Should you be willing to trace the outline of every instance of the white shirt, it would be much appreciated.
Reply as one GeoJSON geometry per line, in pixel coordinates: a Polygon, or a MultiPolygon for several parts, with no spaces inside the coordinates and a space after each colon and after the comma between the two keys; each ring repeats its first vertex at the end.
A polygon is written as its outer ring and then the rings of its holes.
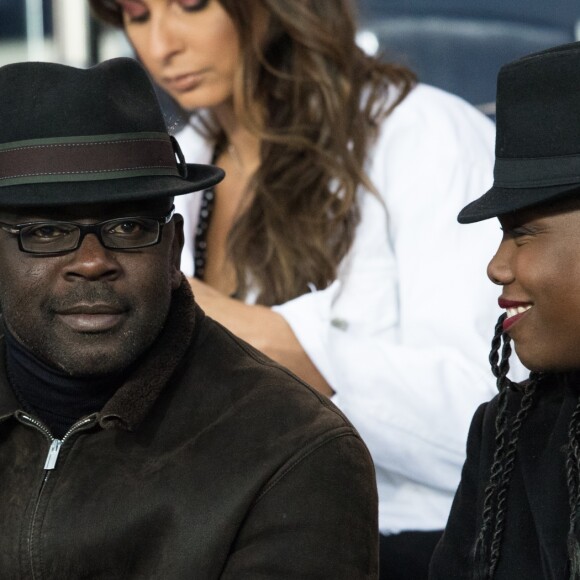
{"type": "MultiPolygon", "coordinates": [[[[330,286],[274,307],[286,319],[309,357],[337,394],[332,398],[356,427],[371,451],[378,475],[380,531],[385,534],[409,530],[433,530],[444,528],[463,465],[468,427],[476,407],[497,393],[487,360],[493,328],[500,311],[496,301],[500,291],[486,278],[486,267],[501,238],[495,219],[468,226],[458,224],[455,218],[462,207],[485,192],[492,184],[494,129],[492,122],[462,100],[430,86],[418,85],[385,120],[377,140],[369,155],[368,172],[381,197],[361,191],[361,220],[351,250],[341,264],[337,280],[330,286]]],[[[200,193],[176,197],[176,209],[186,217],[186,241],[182,269],[188,276],[193,274],[192,246],[200,199],[200,193]]],[[[176,136],[188,161],[208,164],[212,148],[189,126],[176,136]]]]}

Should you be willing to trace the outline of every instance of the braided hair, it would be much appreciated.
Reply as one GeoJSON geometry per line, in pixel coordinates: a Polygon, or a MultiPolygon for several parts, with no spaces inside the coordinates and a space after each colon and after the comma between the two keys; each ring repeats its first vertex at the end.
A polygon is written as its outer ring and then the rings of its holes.
{"type": "MultiPolygon", "coordinates": [[[[507,377],[509,369],[509,358],[512,352],[509,335],[503,332],[502,324],[507,315],[503,313],[498,320],[491,345],[489,360],[499,393],[498,402],[498,410],[495,423],[495,450],[488,482],[485,489],[481,525],[473,549],[473,580],[492,580],[500,558],[507,507],[507,498],[521,429],[534,403],[534,396],[538,385],[545,376],[541,373],[530,372],[529,380],[519,384],[512,381],[507,377]],[[510,419],[507,409],[508,394],[510,390],[517,390],[523,393],[519,409],[514,418],[510,419]],[[499,354],[501,348],[501,359],[499,354]]],[[[567,545],[570,568],[569,580],[580,580],[580,544],[577,534],[580,511],[580,396],[568,425],[568,440],[565,466],[570,510],[569,515],[567,545]]]]}
{"type": "Polygon", "coordinates": [[[512,352],[509,335],[503,332],[502,324],[507,315],[503,313],[496,324],[489,357],[492,372],[496,378],[496,383],[499,393],[496,421],[495,450],[488,483],[485,489],[481,526],[474,547],[474,580],[492,580],[499,560],[507,507],[506,501],[514,465],[521,428],[531,408],[539,376],[532,373],[529,381],[520,385],[513,382],[507,377],[509,369],[509,358],[512,352]],[[507,412],[508,391],[521,389],[524,393],[519,410],[514,419],[510,421],[507,412]],[[501,359],[498,357],[501,346],[501,359]]]}
{"type": "Polygon", "coordinates": [[[578,527],[578,517],[580,510],[580,444],[579,440],[580,420],[580,398],[579,398],[570,420],[568,428],[568,442],[566,460],[566,476],[568,491],[570,512],[567,542],[568,556],[570,563],[570,580],[576,580],[580,579],[580,546],[576,532],[578,527]]]}

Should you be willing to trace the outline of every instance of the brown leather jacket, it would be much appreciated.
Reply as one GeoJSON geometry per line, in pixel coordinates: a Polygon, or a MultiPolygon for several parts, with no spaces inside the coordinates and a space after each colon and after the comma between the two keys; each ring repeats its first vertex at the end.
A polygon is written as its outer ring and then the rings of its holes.
{"type": "Polygon", "coordinates": [[[377,501],[373,467],[368,452],[354,429],[330,402],[203,314],[194,304],[187,284],[176,291],[166,327],[142,364],[99,413],[79,420],[61,441],[53,441],[49,431],[20,408],[6,380],[4,357],[0,357],[0,576],[3,580],[142,579],[314,579],[351,580],[377,578],[377,501]]]}

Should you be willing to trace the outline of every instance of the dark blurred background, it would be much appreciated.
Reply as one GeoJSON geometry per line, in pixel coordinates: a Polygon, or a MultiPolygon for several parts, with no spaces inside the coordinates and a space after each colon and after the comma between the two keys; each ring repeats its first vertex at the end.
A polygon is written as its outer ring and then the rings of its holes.
{"type": "MultiPolygon", "coordinates": [[[[369,52],[379,54],[384,58],[404,63],[416,71],[421,81],[446,89],[463,97],[493,117],[496,75],[501,65],[522,55],[555,45],[580,39],[580,0],[416,0],[359,0],[358,5],[360,23],[359,44],[369,52]]],[[[86,0],[0,0],[0,65],[19,60],[51,60],[79,66],[88,66],[106,58],[131,52],[120,33],[103,27],[91,20],[86,0]]]]}

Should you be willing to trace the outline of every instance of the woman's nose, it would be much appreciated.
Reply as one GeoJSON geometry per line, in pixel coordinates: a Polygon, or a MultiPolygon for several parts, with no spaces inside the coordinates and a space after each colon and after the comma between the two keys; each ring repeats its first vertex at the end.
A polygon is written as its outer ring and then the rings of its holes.
{"type": "Polygon", "coordinates": [[[176,54],[180,52],[181,48],[181,40],[178,28],[169,24],[167,16],[163,15],[155,17],[152,13],[151,18],[148,50],[153,57],[162,63],[166,63],[176,54]]]}
{"type": "Polygon", "coordinates": [[[495,284],[500,285],[506,285],[513,281],[514,279],[511,263],[512,250],[513,240],[507,239],[503,239],[496,253],[488,264],[487,271],[488,278],[495,284]]]}

